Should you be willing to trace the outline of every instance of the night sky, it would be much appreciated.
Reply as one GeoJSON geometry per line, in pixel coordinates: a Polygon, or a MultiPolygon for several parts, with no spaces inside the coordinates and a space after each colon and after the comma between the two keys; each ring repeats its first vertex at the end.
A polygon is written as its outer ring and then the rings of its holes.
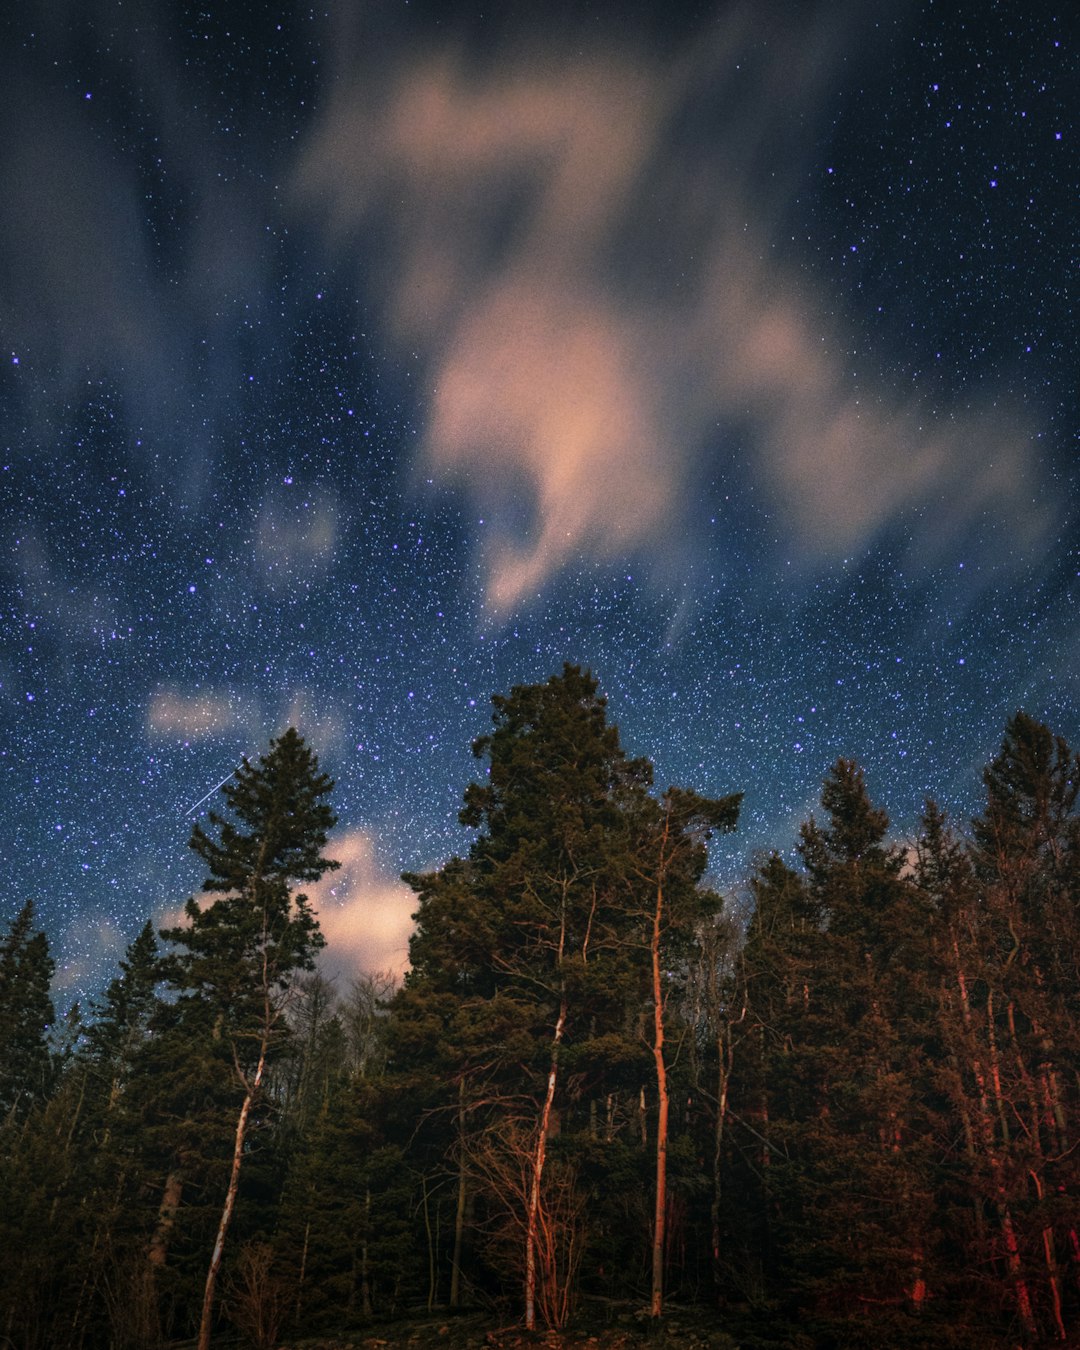
{"type": "Polygon", "coordinates": [[[334,852],[346,865],[318,895],[336,971],[402,965],[412,899],[396,877],[468,847],[455,815],[495,693],[581,662],[596,672],[629,751],[653,758],[659,783],[746,794],[742,829],[714,853],[719,878],[734,885],[763,846],[790,847],[837,755],[855,756],[902,837],[931,792],[962,818],[978,807],[979,773],[1018,706],[1080,742],[1078,723],[1080,80],[1075,12],[1046,3],[702,4],[415,4],[252,5],[26,0],[0,29],[0,762],[6,920],[31,896],[54,947],[60,1004],[98,988],[148,915],[162,922],[202,880],[186,841],[214,786],[293,722],[337,781],[334,852]]]}

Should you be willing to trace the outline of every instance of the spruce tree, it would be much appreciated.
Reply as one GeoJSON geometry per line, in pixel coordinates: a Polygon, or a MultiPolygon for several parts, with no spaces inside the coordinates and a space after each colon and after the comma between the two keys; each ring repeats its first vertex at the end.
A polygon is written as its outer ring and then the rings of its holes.
{"type": "Polygon", "coordinates": [[[55,1016],[49,989],[54,967],[45,932],[34,932],[34,903],[28,899],[11,923],[0,945],[0,1125],[9,1118],[24,1116],[34,1103],[41,1102],[49,1093],[52,1080],[52,1063],[49,1039],[55,1016]]]}
{"type": "Polygon", "coordinates": [[[811,820],[802,828],[799,849],[805,870],[802,876],[773,858],[754,886],[757,905],[747,949],[749,1007],[761,1031],[756,1131],[761,1137],[760,1167],[777,1276],[801,1314],[821,1317],[835,1327],[864,1320],[867,1310],[921,1313],[928,1298],[931,1198],[923,1069],[931,1003],[919,978],[927,929],[914,888],[902,874],[903,853],[887,841],[888,817],[868,798],[861,770],[843,759],[832,768],[823,790],[824,824],[811,820]]]}
{"type": "Polygon", "coordinates": [[[240,1099],[227,1189],[206,1280],[199,1334],[200,1350],[209,1346],[213,1317],[214,1295],[224,1244],[235,1207],[247,1133],[253,1110],[261,1101],[268,1064],[288,1033],[286,1010],[297,975],[312,968],[323,939],[306,895],[295,889],[296,883],[315,881],[339,864],[324,856],[328,833],[337,819],[326,799],[333,785],[300,735],[291,727],[254,766],[246,760],[221,791],[229,814],[209,812],[209,831],[196,823],[189,844],[209,869],[202,887],[208,903],[188,900],[185,924],[161,933],[174,949],[162,964],[166,977],[177,992],[179,1019],[188,1019],[228,1047],[240,1099]]]}
{"type": "MultiPolygon", "coordinates": [[[[421,896],[409,973],[397,1010],[416,1007],[435,1040],[430,1049],[449,1088],[442,1106],[457,1135],[447,1142],[491,1212],[497,1239],[489,1248],[492,1259],[514,1270],[523,1288],[526,1326],[566,1320],[574,1277],[562,1262],[576,1239],[565,1225],[548,1221],[547,1207],[565,1188],[553,1186],[548,1144],[559,1135],[557,1167],[562,1175],[574,1104],[611,1066],[611,1041],[603,1066],[588,1044],[623,1028],[628,962],[615,943],[621,875],[613,860],[627,840],[626,806],[646,791],[650,767],[626,757],[592,675],[568,664],[561,675],[493,697],[494,731],[474,743],[474,753],[488,764],[485,781],[468,786],[460,821],[479,831],[467,857],[451,859],[438,873],[407,878],[421,896]],[[566,1077],[568,1055],[574,1062],[573,1093],[566,1077]]],[[[455,1228],[460,1241],[468,1193],[463,1172],[455,1228]]]]}
{"type": "Polygon", "coordinates": [[[1036,719],[1020,711],[1008,722],[1000,751],[985,771],[986,809],[973,823],[975,904],[968,909],[966,928],[974,941],[967,945],[979,978],[968,993],[967,1010],[973,1038],[972,1069],[989,1214],[996,1220],[1005,1269],[1018,1317],[1029,1336],[1047,1334],[1063,1341],[1075,1332],[1075,1301],[1070,1294],[1080,1262],[1077,1214],[1080,1203],[1080,1100],[1074,1066],[1080,1061],[1080,1021],[1075,1008],[1080,969],[1080,756],[1036,719]]]}
{"type": "MultiPolygon", "coordinates": [[[[441,1118],[451,1124],[445,1146],[461,1166],[454,1249],[460,1253],[470,1185],[487,1206],[490,1260],[522,1281],[525,1326],[563,1324],[570,1314],[588,1228],[608,1224],[610,1242],[638,1248],[629,1261],[655,1267],[659,1311],[664,1242],[669,1053],[664,1045],[676,990],[689,959],[694,926],[717,902],[698,886],[706,860],[703,839],[710,829],[733,826],[739,798],[716,801],[673,788],[659,801],[651,795],[652,765],[627,756],[592,675],[568,664],[559,676],[494,697],[494,731],[473,746],[487,766],[486,779],[467,788],[461,822],[479,831],[466,857],[452,859],[436,873],[406,878],[421,895],[409,975],[397,1000],[391,1033],[391,1063],[426,1061],[428,1082],[442,1083],[441,1118]],[[654,1119],[655,1204],[650,1205],[648,1136],[654,1119]],[[585,1188],[601,1201],[584,1204],[585,1188]]],[[[461,1276],[455,1255],[452,1289],[461,1276]]]]}

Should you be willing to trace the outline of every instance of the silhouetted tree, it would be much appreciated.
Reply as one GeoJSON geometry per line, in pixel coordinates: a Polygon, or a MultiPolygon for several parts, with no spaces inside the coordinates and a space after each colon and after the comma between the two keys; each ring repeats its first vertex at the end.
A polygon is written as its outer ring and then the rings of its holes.
{"type": "Polygon", "coordinates": [[[207,1276],[199,1334],[200,1350],[210,1345],[214,1292],[225,1240],[235,1206],[249,1120],[262,1091],[269,1058],[287,1034],[286,1008],[297,974],[311,969],[323,940],[306,895],[294,890],[295,883],[314,881],[339,864],[323,856],[327,836],[336,819],[326,799],[333,785],[300,735],[291,727],[254,766],[246,760],[221,790],[230,816],[209,812],[211,832],[196,824],[189,844],[209,868],[203,892],[213,899],[203,906],[193,899],[186,904],[186,924],[162,932],[174,949],[162,965],[167,978],[178,993],[180,1016],[193,1004],[200,1025],[209,1017],[210,1035],[228,1045],[236,1081],[242,1092],[225,1200],[207,1276]]]}
{"type": "Polygon", "coordinates": [[[50,990],[54,966],[45,932],[34,930],[34,903],[28,899],[11,922],[0,946],[0,1124],[8,1117],[25,1115],[32,1105],[48,1096],[52,1080],[52,1063],[49,1036],[55,1016],[50,990]]]}

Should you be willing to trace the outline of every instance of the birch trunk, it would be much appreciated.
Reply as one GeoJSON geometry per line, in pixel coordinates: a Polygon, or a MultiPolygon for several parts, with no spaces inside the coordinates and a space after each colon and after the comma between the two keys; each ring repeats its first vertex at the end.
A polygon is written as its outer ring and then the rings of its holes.
{"type": "Polygon", "coordinates": [[[229,1184],[209,1267],[204,1293],[198,1341],[198,1350],[210,1350],[214,1297],[217,1277],[220,1269],[226,1235],[231,1222],[236,1200],[247,1126],[253,1101],[260,1088],[266,1063],[268,1034],[264,1034],[260,1047],[260,1054],[256,1072],[246,1092],[237,1123],[229,1184]]]}

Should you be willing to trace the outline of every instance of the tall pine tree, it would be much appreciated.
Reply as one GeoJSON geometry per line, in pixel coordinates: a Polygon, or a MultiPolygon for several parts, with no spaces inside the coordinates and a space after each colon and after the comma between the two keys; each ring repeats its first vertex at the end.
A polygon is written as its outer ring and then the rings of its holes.
{"type": "Polygon", "coordinates": [[[324,856],[328,833],[337,820],[326,799],[333,785],[300,735],[291,727],[254,766],[246,760],[221,790],[229,815],[209,812],[210,831],[196,823],[189,844],[209,869],[203,888],[210,903],[187,902],[186,923],[161,934],[175,948],[163,965],[168,979],[178,992],[181,1018],[188,1011],[215,1039],[227,1042],[241,1099],[236,1122],[229,1179],[206,1280],[199,1332],[200,1350],[209,1346],[213,1320],[214,1294],[226,1236],[236,1203],[246,1137],[254,1107],[260,1102],[269,1061],[289,1031],[285,1015],[292,987],[300,973],[311,969],[323,939],[307,898],[295,884],[314,881],[339,864],[324,856]]]}
{"type": "Polygon", "coordinates": [[[45,933],[34,929],[34,903],[28,899],[11,923],[0,945],[0,1125],[5,1119],[24,1115],[34,1103],[42,1101],[50,1090],[52,1076],[49,1037],[55,1014],[49,990],[54,968],[45,933]]]}

